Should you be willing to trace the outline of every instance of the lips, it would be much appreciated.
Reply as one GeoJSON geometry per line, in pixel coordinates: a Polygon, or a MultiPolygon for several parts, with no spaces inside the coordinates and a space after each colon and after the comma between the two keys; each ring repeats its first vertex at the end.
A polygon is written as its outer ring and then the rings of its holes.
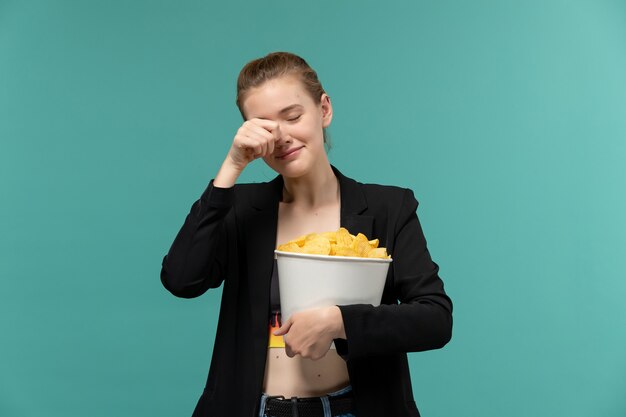
{"type": "Polygon", "coordinates": [[[304,147],[302,146],[298,147],[296,147],[289,149],[286,151],[276,156],[277,159],[285,159],[294,154],[298,151],[304,147]]]}

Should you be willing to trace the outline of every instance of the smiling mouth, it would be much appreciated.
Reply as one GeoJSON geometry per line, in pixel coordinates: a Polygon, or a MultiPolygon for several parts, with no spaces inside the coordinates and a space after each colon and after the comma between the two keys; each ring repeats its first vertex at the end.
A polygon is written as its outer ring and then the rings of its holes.
{"type": "Polygon", "coordinates": [[[302,147],[298,147],[291,150],[286,153],[282,154],[278,156],[277,155],[277,159],[283,159],[302,149],[302,147]]]}

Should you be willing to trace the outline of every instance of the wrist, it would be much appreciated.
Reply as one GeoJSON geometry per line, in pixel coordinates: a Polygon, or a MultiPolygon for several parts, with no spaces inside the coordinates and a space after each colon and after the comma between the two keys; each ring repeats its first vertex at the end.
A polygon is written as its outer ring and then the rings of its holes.
{"type": "Polygon", "coordinates": [[[233,186],[243,170],[243,168],[240,168],[233,164],[230,156],[227,156],[219,170],[213,182],[214,186],[222,188],[229,188],[233,186]]]}
{"type": "Polygon", "coordinates": [[[333,338],[335,339],[339,338],[340,339],[346,339],[345,328],[344,329],[343,317],[340,308],[337,306],[333,306],[331,309],[333,328],[333,338]]]}

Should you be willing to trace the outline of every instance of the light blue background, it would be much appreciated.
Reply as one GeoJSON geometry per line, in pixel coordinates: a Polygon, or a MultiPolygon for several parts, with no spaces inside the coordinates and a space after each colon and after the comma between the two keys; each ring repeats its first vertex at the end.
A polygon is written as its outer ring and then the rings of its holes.
{"type": "MultiPolygon", "coordinates": [[[[448,1],[384,2],[320,0],[314,2],[106,1],[0,1],[0,415],[15,417],[48,416],[189,416],[204,386],[213,344],[220,290],[193,300],[176,299],[163,289],[158,278],[162,260],[191,206],[215,174],[241,121],[234,103],[237,71],[249,60],[278,49],[302,54],[316,70],[334,103],[331,159],[345,174],[364,181],[412,187],[420,203],[418,211],[433,256],[454,303],[454,339],[442,350],[409,354],[416,401],[424,417],[626,416],[626,262],[626,3],[622,1],[448,1]]],[[[275,175],[259,161],[245,173],[243,181],[266,181],[275,175]]]]}

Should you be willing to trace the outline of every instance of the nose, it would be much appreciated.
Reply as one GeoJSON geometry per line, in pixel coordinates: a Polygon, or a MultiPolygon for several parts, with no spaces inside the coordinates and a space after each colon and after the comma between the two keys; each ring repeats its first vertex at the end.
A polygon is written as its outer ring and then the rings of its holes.
{"type": "Polygon", "coordinates": [[[283,128],[280,123],[279,123],[276,130],[274,132],[276,138],[275,147],[279,148],[283,146],[287,145],[292,142],[291,141],[290,137],[287,132],[284,131],[283,128]]]}

